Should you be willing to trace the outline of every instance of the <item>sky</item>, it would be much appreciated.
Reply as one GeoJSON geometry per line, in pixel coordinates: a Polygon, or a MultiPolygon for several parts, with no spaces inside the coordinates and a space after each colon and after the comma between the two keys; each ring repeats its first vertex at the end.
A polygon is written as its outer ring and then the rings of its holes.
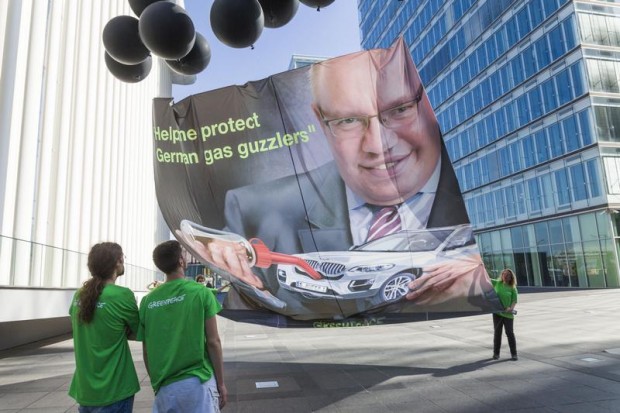
{"type": "Polygon", "coordinates": [[[197,75],[196,82],[192,85],[173,85],[173,96],[175,101],[179,101],[187,96],[231,85],[242,85],[249,81],[258,80],[287,70],[293,54],[329,57],[333,57],[361,50],[357,6],[357,0],[338,0],[319,11],[301,3],[295,16],[288,24],[279,28],[264,28],[261,35],[254,45],[254,49],[248,48],[239,49],[226,46],[216,38],[210,26],[210,10],[214,0],[185,0],[185,9],[191,18],[196,30],[206,38],[211,48],[211,60],[207,68],[197,75]]]}

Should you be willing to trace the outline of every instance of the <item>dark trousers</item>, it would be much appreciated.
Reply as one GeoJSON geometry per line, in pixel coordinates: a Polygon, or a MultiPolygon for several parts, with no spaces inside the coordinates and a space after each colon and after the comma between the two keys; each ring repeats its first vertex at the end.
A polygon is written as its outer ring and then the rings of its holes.
{"type": "Polygon", "coordinates": [[[494,330],[494,349],[493,351],[494,355],[499,355],[501,346],[502,336],[502,331],[505,326],[506,333],[512,357],[517,355],[516,340],[513,329],[514,319],[503,317],[497,314],[493,314],[494,330]]]}

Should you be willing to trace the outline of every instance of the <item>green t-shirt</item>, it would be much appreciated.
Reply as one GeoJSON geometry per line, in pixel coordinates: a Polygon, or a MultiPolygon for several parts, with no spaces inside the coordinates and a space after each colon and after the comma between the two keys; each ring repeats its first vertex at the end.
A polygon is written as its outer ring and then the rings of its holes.
{"type": "Polygon", "coordinates": [[[79,303],[79,290],[75,293],[69,311],[72,323],[76,368],[68,393],[82,406],[105,406],[132,396],[140,390],[138,379],[127,340],[127,328],[136,333],[139,323],[139,315],[135,297],[130,289],[112,284],[107,284],[100,295],[92,322],[87,324],[80,322],[78,317],[79,303]]]}
{"type": "Polygon", "coordinates": [[[199,283],[183,279],[177,279],[163,283],[143,298],[140,304],[140,325],[138,330],[137,339],[145,342],[152,388],[157,392],[161,386],[191,377],[198,377],[202,383],[210,379],[213,373],[213,368],[206,349],[205,321],[218,313],[222,309],[210,290],[199,283]]]}
{"type": "MultiPolygon", "coordinates": [[[[514,288],[498,279],[491,279],[494,289],[499,298],[501,304],[504,309],[512,306],[512,304],[517,302],[518,296],[518,292],[516,286],[514,288]]],[[[508,318],[514,319],[514,315],[509,312],[499,312],[498,315],[508,318]]]]}

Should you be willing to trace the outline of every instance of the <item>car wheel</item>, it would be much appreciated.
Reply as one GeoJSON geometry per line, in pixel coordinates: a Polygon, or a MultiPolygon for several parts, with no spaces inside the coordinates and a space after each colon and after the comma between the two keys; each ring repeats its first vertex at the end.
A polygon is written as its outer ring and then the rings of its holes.
{"type": "Polygon", "coordinates": [[[382,301],[387,302],[395,301],[401,298],[406,295],[409,291],[408,284],[415,279],[415,276],[407,273],[400,273],[393,276],[385,282],[381,288],[380,295],[382,301]]]}

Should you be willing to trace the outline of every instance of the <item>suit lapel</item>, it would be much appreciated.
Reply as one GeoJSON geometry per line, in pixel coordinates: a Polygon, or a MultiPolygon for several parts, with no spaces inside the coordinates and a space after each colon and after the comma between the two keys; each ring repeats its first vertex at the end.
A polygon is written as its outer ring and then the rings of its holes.
{"type": "Polygon", "coordinates": [[[300,185],[307,210],[307,221],[308,227],[298,231],[299,238],[304,252],[321,251],[346,250],[352,245],[345,189],[343,181],[340,177],[334,161],[307,173],[300,181],[300,185]]]}

